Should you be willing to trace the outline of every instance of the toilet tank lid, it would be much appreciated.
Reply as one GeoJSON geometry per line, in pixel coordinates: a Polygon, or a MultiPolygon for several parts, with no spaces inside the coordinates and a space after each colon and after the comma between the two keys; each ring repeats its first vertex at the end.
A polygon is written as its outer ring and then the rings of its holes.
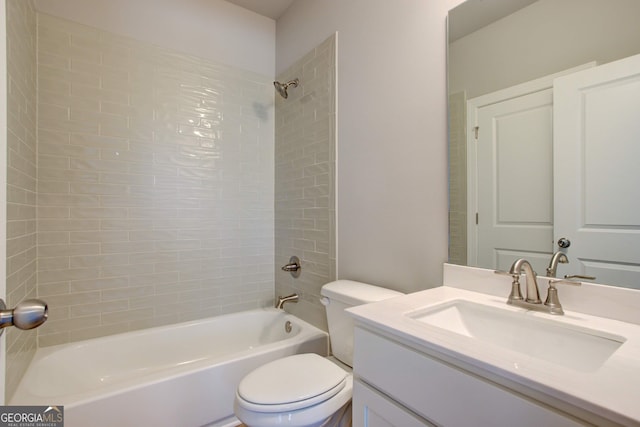
{"type": "Polygon", "coordinates": [[[351,305],[359,305],[383,300],[403,295],[403,293],[385,288],[359,282],[348,280],[338,280],[324,285],[321,290],[321,295],[330,299],[333,299],[351,305]]]}

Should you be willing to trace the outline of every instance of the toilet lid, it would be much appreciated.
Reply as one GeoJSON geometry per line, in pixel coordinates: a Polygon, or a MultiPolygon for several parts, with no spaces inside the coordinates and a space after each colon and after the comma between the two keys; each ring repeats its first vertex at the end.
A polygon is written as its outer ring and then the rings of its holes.
{"type": "Polygon", "coordinates": [[[251,406],[259,405],[262,412],[278,412],[284,410],[293,410],[319,403],[330,398],[344,388],[348,373],[330,361],[316,354],[310,353],[295,355],[276,360],[258,368],[246,376],[240,383],[238,387],[238,395],[251,406]]]}

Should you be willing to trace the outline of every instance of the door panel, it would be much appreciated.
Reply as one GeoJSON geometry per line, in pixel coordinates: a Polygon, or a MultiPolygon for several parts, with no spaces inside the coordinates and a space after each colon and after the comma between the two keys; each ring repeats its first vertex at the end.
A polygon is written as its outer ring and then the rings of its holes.
{"type": "Polygon", "coordinates": [[[571,246],[565,250],[570,262],[560,271],[596,276],[598,282],[640,288],[640,169],[638,165],[640,154],[640,55],[638,55],[557,79],[554,84],[554,102],[555,108],[554,125],[555,143],[554,147],[555,201],[555,240],[564,236],[571,241],[571,246]]]}
{"type": "Polygon", "coordinates": [[[478,236],[477,265],[485,268],[508,269],[512,262],[518,258],[524,257],[530,260],[536,269],[544,271],[552,250],[553,225],[552,128],[553,105],[552,90],[548,89],[485,106],[477,110],[478,136],[477,142],[478,236]]]}

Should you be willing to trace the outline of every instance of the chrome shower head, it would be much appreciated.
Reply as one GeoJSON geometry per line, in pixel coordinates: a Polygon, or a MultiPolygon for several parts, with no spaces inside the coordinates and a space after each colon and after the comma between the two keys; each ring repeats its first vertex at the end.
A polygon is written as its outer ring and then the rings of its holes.
{"type": "Polygon", "coordinates": [[[299,84],[299,80],[300,79],[296,78],[286,83],[281,83],[277,81],[274,81],[273,83],[276,90],[284,99],[288,99],[288,94],[287,89],[288,91],[289,86],[297,87],[299,84]]]}

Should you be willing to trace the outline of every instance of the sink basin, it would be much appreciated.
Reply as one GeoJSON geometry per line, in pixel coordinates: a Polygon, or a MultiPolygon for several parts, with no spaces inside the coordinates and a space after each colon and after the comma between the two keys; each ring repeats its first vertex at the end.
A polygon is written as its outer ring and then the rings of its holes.
{"type": "Polygon", "coordinates": [[[527,363],[528,358],[544,360],[574,370],[585,372],[595,371],[625,342],[625,338],[614,334],[585,327],[569,324],[552,319],[542,319],[522,311],[513,311],[466,300],[453,300],[449,302],[407,313],[406,316],[428,325],[477,340],[478,344],[485,343],[511,350],[525,356],[513,361],[517,369],[519,363],[527,363]]]}

